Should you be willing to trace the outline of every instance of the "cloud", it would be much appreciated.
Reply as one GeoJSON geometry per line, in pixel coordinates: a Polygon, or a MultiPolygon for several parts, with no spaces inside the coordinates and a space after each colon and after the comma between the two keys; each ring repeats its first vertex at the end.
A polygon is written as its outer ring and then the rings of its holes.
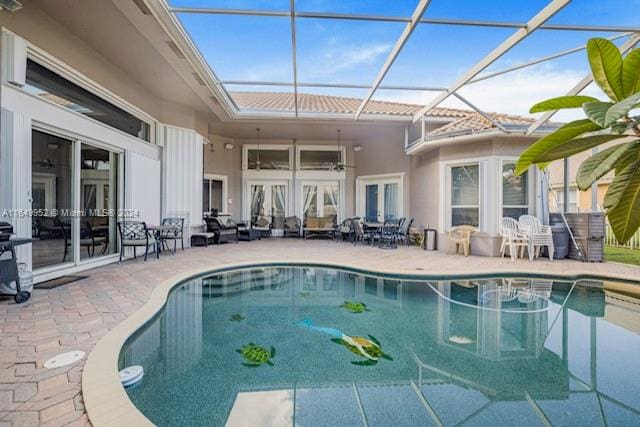
{"type": "MultiPolygon", "coordinates": [[[[489,79],[463,87],[459,92],[472,103],[485,111],[506,113],[534,117],[540,116],[528,114],[530,107],[534,104],[545,99],[563,95],[576,85],[586,74],[585,70],[571,69],[562,69],[549,65],[543,64],[489,79]]],[[[437,96],[436,92],[380,92],[375,95],[377,99],[383,98],[391,101],[421,104],[426,104],[437,96]]],[[[568,110],[557,113],[554,117],[555,121],[567,121],[579,118],[584,118],[584,114],[579,110],[568,110]]],[[[448,97],[440,106],[455,108],[469,108],[453,97],[448,97]]],[[[602,97],[600,90],[592,84],[582,94],[602,97]]]]}
{"type": "Polygon", "coordinates": [[[298,68],[304,71],[304,79],[310,80],[323,79],[324,82],[340,76],[340,80],[347,80],[345,73],[352,72],[356,72],[359,67],[367,67],[368,70],[379,67],[381,62],[380,59],[388,54],[393,44],[389,43],[378,43],[366,45],[355,45],[345,46],[330,38],[328,43],[320,53],[312,58],[306,58],[305,63],[298,68]]]}

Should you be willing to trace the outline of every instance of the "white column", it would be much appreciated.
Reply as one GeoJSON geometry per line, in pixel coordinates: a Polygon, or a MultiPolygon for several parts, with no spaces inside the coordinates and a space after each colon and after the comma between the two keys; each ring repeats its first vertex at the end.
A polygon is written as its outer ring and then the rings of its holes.
{"type": "Polygon", "coordinates": [[[162,212],[164,216],[178,216],[185,217],[185,245],[189,245],[189,229],[193,227],[200,227],[202,223],[202,191],[203,169],[203,150],[204,138],[193,130],[170,126],[165,127],[162,171],[163,195],[162,212]]]}
{"type": "MultiPolygon", "coordinates": [[[[18,217],[15,213],[21,210],[26,211],[31,209],[32,196],[31,191],[32,169],[31,140],[32,136],[31,121],[30,117],[7,110],[2,108],[0,119],[0,202],[1,214],[0,221],[10,222],[14,228],[14,233],[19,237],[32,237],[31,218],[27,213],[18,217]]],[[[20,262],[25,262],[30,270],[32,264],[31,260],[32,254],[31,245],[23,245],[18,247],[17,255],[20,262]]]]}

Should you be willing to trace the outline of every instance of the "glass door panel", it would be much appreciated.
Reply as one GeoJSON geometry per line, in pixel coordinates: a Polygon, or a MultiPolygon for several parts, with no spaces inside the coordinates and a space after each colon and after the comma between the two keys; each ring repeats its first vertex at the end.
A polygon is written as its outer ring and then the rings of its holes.
{"type": "Polygon", "coordinates": [[[378,189],[378,184],[370,184],[365,186],[365,216],[366,220],[371,221],[378,221],[379,212],[378,189]]]}
{"type": "Polygon", "coordinates": [[[318,215],[317,185],[304,185],[303,188],[303,220],[305,220],[309,217],[317,217],[318,215]]]}
{"type": "Polygon", "coordinates": [[[202,204],[203,208],[203,213],[209,213],[211,209],[210,202],[210,180],[208,179],[204,179],[203,182],[203,200],[202,204]]]}
{"type": "Polygon", "coordinates": [[[338,212],[339,188],[339,184],[324,184],[324,193],[323,216],[332,218],[334,223],[337,224],[338,212]]]}
{"type": "Polygon", "coordinates": [[[391,220],[398,219],[398,191],[399,185],[396,183],[385,183],[384,186],[384,220],[391,220]]]}
{"type": "Polygon", "coordinates": [[[117,253],[117,218],[116,214],[118,203],[118,154],[107,150],[82,143],[81,148],[80,170],[81,206],[84,215],[80,218],[80,259],[86,259],[117,253]]]}
{"type": "Polygon", "coordinates": [[[286,215],[286,197],[287,197],[285,185],[271,185],[271,205],[272,229],[277,230],[276,234],[281,233],[281,231],[284,227],[284,219],[286,215]]]}
{"type": "Polygon", "coordinates": [[[74,244],[72,233],[73,185],[72,181],[73,171],[73,141],[35,130],[32,130],[32,209],[37,209],[33,212],[32,221],[32,236],[39,239],[32,244],[32,266],[34,270],[65,263],[73,262],[74,244]]]}
{"type": "Polygon", "coordinates": [[[265,215],[265,185],[250,185],[250,219],[253,224],[256,221],[258,217],[265,215]]]}

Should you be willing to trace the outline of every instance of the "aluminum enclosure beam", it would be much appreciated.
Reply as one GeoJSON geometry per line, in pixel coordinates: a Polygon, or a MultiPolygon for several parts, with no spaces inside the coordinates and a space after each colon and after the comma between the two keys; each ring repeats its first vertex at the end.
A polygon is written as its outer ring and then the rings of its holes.
{"type": "MultiPolygon", "coordinates": [[[[545,62],[578,52],[582,50],[586,49],[586,44],[578,47],[566,50],[547,56],[532,60],[528,62],[510,67],[491,73],[481,75],[469,81],[467,85],[471,84],[511,72],[541,63],[545,62]]],[[[607,38],[612,41],[632,35],[634,33],[626,33],[607,38]]]]}
{"type": "MultiPolygon", "coordinates": [[[[234,15],[276,17],[289,17],[290,13],[286,11],[275,11],[251,9],[202,8],[194,7],[171,7],[170,11],[176,13],[208,14],[219,15],[234,15]]],[[[324,12],[296,12],[296,18],[365,21],[392,22],[405,23],[410,22],[412,18],[397,16],[351,14],[324,12]]],[[[418,23],[425,24],[471,26],[502,28],[513,28],[518,29],[527,27],[527,23],[516,22],[473,20],[438,18],[421,18],[418,23]]],[[[582,31],[623,32],[635,32],[640,31],[640,27],[563,24],[542,24],[539,29],[555,30],[582,31]]]]}
{"type": "Polygon", "coordinates": [[[470,69],[444,93],[440,95],[434,100],[418,111],[414,116],[413,121],[416,122],[423,115],[449,97],[454,92],[458,90],[485,69],[534,31],[538,28],[570,2],[570,0],[553,0],[527,23],[526,28],[521,28],[512,35],[470,69]]]}
{"type": "MultiPolygon", "coordinates": [[[[554,110],[545,113],[528,128],[526,134],[529,135],[536,131],[541,126],[549,120],[558,110],[554,110]]],[[[589,85],[593,80],[593,76],[590,74],[583,78],[580,82],[569,91],[566,95],[569,96],[577,95],[589,85]]],[[[636,33],[624,43],[620,46],[619,50],[623,55],[635,46],[640,40],[640,33],[636,33]]]]}
{"type": "Polygon", "coordinates": [[[292,68],[294,96],[294,100],[295,116],[298,117],[298,97],[297,74],[296,42],[295,2],[295,0],[290,0],[290,13],[292,48],[292,68]]]}
{"type": "MultiPolygon", "coordinates": [[[[298,88],[302,87],[335,88],[358,89],[370,89],[371,85],[359,84],[325,83],[308,82],[298,82],[297,84],[298,88]]],[[[224,85],[239,85],[264,86],[293,87],[293,83],[289,82],[267,81],[228,80],[223,80],[218,82],[224,85]]],[[[448,89],[443,87],[421,86],[382,85],[377,88],[381,90],[420,91],[445,91],[448,89]]]]}
{"type": "Polygon", "coordinates": [[[508,133],[504,126],[497,121],[489,115],[477,107],[465,98],[456,92],[452,94],[465,104],[474,110],[491,123],[503,132],[508,133]]]}
{"type": "Polygon", "coordinates": [[[420,0],[413,13],[410,21],[405,27],[392,49],[375,79],[367,94],[355,113],[355,120],[357,120],[386,75],[392,65],[411,35],[430,4],[432,0],[420,0]]]}

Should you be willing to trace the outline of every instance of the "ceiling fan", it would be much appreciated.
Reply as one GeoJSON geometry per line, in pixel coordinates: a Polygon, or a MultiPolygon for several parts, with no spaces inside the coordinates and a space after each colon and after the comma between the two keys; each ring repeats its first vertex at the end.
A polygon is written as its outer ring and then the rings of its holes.
{"type": "Polygon", "coordinates": [[[38,161],[33,162],[33,164],[43,169],[53,169],[55,168],[55,164],[53,162],[50,158],[45,158],[44,160],[38,161]]]}
{"type": "Polygon", "coordinates": [[[55,168],[55,164],[51,159],[49,155],[51,149],[55,150],[58,149],[58,144],[54,143],[48,143],[47,146],[47,155],[43,160],[35,161],[34,160],[33,165],[35,165],[42,169],[53,169],[55,168]]]}
{"type": "MultiPolygon", "coordinates": [[[[355,169],[357,167],[354,165],[347,165],[347,164],[340,161],[341,162],[334,163],[332,162],[329,167],[330,170],[333,171],[341,172],[346,170],[347,168],[351,168],[355,169]]],[[[337,131],[337,146],[340,157],[340,160],[342,160],[341,141],[340,137],[341,135],[341,131],[339,128],[337,131]]]]}

